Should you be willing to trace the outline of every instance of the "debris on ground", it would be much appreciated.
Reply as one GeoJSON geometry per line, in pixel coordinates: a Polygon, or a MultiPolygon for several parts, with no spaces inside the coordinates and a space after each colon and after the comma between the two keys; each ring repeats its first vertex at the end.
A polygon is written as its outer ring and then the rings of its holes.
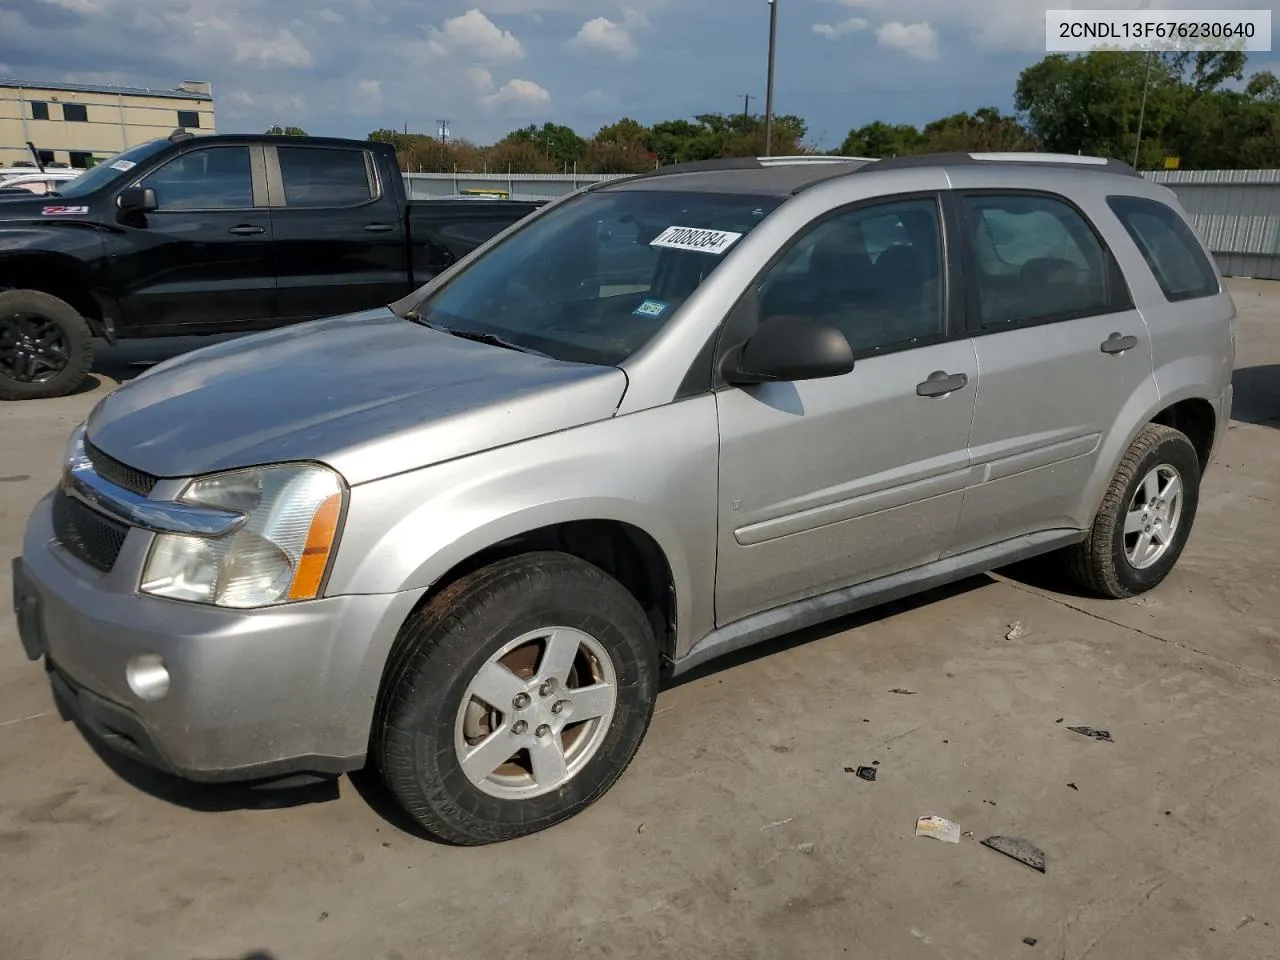
{"type": "Polygon", "coordinates": [[[811,842],[804,842],[797,845],[797,850],[803,854],[810,855],[815,851],[815,844],[811,842]]]}
{"type": "Polygon", "coordinates": [[[1022,639],[1029,635],[1030,631],[1022,620],[1017,620],[1010,624],[1006,636],[1006,640],[1014,641],[1022,639]]]}
{"type": "Polygon", "coordinates": [[[986,846],[1011,858],[1019,861],[1043,874],[1046,870],[1046,858],[1044,852],[1025,839],[998,835],[989,837],[980,842],[986,846]]]}
{"type": "Polygon", "coordinates": [[[903,688],[894,688],[889,691],[890,693],[904,695],[915,695],[915,691],[903,688]]]}
{"type": "Polygon", "coordinates": [[[972,838],[974,835],[973,831],[965,831],[960,835],[964,838],[972,838]]]}
{"type": "Polygon", "coordinates": [[[1073,782],[1069,782],[1067,785],[1070,789],[1078,791],[1079,789],[1077,785],[1073,782]]]}
{"type": "Polygon", "coordinates": [[[959,843],[961,832],[960,825],[940,817],[932,816],[923,816],[918,819],[916,826],[915,835],[920,836],[933,837],[944,842],[953,843],[959,843]]]}
{"type": "Polygon", "coordinates": [[[1110,734],[1107,730],[1093,728],[1088,726],[1072,726],[1067,728],[1068,730],[1099,741],[1114,742],[1110,734]]]}
{"type": "Polygon", "coordinates": [[[328,911],[322,911],[319,916],[317,922],[321,922],[329,917],[328,911]]]}
{"type": "Polygon", "coordinates": [[[1024,937],[1022,942],[1029,946],[1034,946],[1038,943],[1038,939],[1033,937],[1024,937]]]}
{"type": "Polygon", "coordinates": [[[993,806],[997,806],[997,802],[987,799],[983,799],[983,803],[993,806]]]}
{"type": "Polygon", "coordinates": [[[643,834],[645,829],[645,825],[643,822],[637,825],[636,830],[637,834],[643,834]]]}
{"type": "Polygon", "coordinates": [[[857,777],[867,781],[875,781],[877,772],[875,767],[863,766],[859,766],[856,771],[857,777]]]}
{"type": "Polygon", "coordinates": [[[1059,724],[1063,723],[1065,718],[1064,718],[1059,717],[1055,722],[1055,723],[1059,724]]]}
{"type": "Polygon", "coordinates": [[[771,822],[761,827],[761,832],[771,829],[793,822],[794,818],[787,818],[787,819],[771,822]]]}

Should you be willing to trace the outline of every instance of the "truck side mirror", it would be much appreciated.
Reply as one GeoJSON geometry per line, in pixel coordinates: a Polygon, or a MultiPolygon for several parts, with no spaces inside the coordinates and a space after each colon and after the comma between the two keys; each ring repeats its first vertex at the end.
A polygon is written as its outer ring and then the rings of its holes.
{"type": "Polygon", "coordinates": [[[117,206],[123,213],[146,213],[158,209],[158,204],[154,188],[130,187],[122,190],[117,199],[117,206]]]}

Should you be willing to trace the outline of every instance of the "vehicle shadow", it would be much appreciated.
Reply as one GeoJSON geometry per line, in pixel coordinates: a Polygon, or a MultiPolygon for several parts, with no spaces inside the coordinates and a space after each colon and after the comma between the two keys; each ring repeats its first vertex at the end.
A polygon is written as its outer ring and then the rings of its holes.
{"type": "Polygon", "coordinates": [[[1275,427],[1280,427],[1280,363],[1238,368],[1233,375],[1233,388],[1232,419],[1244,422],[1275,427]]]}

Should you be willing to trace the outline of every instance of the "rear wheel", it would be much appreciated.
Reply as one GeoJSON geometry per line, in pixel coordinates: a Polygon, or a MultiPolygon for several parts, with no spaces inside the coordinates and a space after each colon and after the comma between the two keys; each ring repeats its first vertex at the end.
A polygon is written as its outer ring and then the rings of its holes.
{"type": "Polygon", "coordinates": [[[1193,443],[1181,432],[1164,425],[1148,424],[1130,446],[1109,487],[1087,539],[1068,552],[1068,570],[1081,585],[1104,596],[1119,599],[1141,594],[1161,583],[1175,565],[1187,541],[1197,511],[1201,469],[1193,443]]]}
{"type": "Polygon", "coordinates": [[[630,763],[649,725],[658,686],[658,655],[652,630],[637,601],[616,581],[588,563],[559,553],[533,553],[497,562],[452,584],[406,624],[385,679],[373,752],[386,784],[406,811],[437,839],[474,846],[533,834],[575,815],[606,792],[630,763]]]}
{"type": "Polygon", "coordinates": [[[11,290],[0,293],[0,400],[41,399],[64,396],[76,390],[87,376],[93,361],[92,333],[87,323],[75,308],[61,299],[39,291],[11,290]]]}

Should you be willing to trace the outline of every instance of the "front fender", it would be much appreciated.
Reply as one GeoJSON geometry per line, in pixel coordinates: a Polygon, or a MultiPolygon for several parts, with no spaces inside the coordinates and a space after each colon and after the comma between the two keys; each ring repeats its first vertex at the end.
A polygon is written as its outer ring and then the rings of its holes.
{"type": "Polygon", "coordinates": [[[677,656],[714,625],[713,594],[715,569],[718,436],[715,399],[707,395],[488,451],[465,458],[354,487],[328,593],[386,593],[426,589],[467,558],[502,541],[548,525],[581,520],[615,521],[637,527],[653,538],[663,552],[673,575],[677,613],[676,636],[677,656]]]}

